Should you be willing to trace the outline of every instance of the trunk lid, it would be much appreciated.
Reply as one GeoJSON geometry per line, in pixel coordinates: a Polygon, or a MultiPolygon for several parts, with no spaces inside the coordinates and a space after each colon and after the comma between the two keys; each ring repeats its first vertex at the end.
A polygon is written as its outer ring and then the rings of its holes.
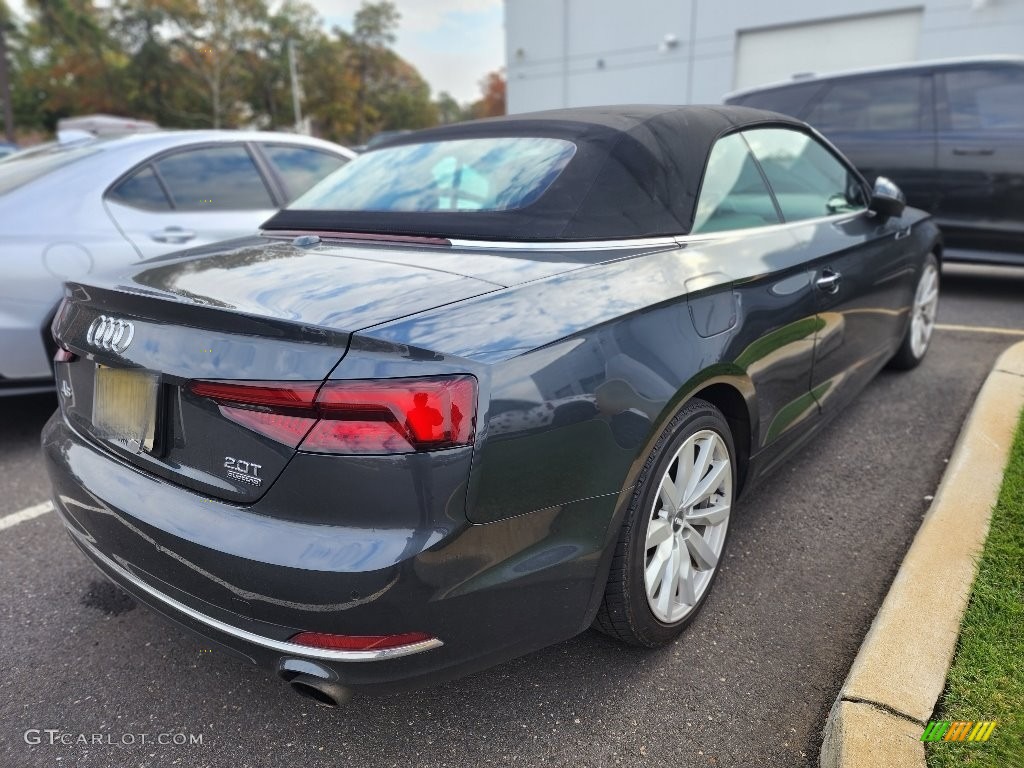
{"type": "Polygon", "coordinates": [[[425,267],[342,255],[327,249],[310,249],[259,239],[136,264],[130,272],[95,279],[89,284],[69,284],[70,298],[54,323],[57,336],[78,358],[56,365],[57,387],[64,416],[77,431],[104,445],[126,462],[212,497],[246,504],[258,500],[283,470],[296,449],[264,437],[224,417],[214,401],[194,395],[187,385],[194,380],[237,380],[321,383],[344,356],[350,335],[359,329],[494,290],[494,283],[425,267]],[[111,421],[138,421],[140,413],[152,418],[151,442],[142,445],[109,434],[111,421]],[[140,381],[152,382],[152,391],[131,388],[140,381]]]}

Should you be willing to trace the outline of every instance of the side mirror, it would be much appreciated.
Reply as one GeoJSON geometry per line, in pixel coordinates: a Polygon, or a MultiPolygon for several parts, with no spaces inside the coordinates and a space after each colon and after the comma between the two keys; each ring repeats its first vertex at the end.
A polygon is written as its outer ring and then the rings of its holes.
{"type": "Polygon", "coordinates": [[[879,176],[875,182],[869,208],[884,218],[897,217],[902,214],[906,206],[905,196],[896,184],[886,177],[879,176]]]}

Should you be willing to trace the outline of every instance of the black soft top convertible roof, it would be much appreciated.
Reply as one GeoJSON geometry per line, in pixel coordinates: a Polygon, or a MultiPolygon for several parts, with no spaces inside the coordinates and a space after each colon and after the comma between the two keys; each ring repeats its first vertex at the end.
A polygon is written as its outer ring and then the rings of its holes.
{"type": "Polygon", "coordinates": [[[564,109],[486,119],[423,130],[392,139],[371,151],[436,141],[502,137],[545,137],[569,140],[578,147],[574,156],[548,189],[535,202],[523,208],[495,211],[451,211],[429,212],[283,209],[262,226],[267,230],[307,230],[516,241],[573,241],[668,236],[688,233],[693,223],[696,201],[708,155],[717,138],[736,129],[767,124],[780,124],[806,128],[800,121],[772,112],[737,106],[667,106],[641,105],[564,109]]]}

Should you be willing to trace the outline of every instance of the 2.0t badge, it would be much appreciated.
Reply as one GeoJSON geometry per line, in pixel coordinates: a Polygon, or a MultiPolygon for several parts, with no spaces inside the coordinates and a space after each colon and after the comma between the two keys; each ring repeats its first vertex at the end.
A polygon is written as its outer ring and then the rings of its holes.
{"type": "Polygon", "coordinates": [[[240,481],[257,487],[261,485],[263,479],[258,476],[258,472],[262,465],[226,456],[224,462],[224,466],[227,470],[226,474],[228,478],[240,481]]]}

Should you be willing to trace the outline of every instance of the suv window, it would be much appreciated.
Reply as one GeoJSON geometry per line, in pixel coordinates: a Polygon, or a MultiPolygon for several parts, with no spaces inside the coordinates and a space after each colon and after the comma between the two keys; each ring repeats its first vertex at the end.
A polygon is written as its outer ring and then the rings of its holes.
{"type": "Polygon", "coordinates": [[[114,201],[130,206],[150,210],[169,210],[171,205],[151,166],[147,165],[116,185],[107,196],[114,201]]]}
{"type": "Polygon", "coordinates": [[[733,134],[717,141],[711,151],[697,203],[694,224],[690,233],[697,233],[756,227],[779,223],[780,219],[767,186],[745,141],[739,134],[733,134]]]}
{"type": "Polygon", "coordinates": [[[226,146],[206,147],[178,152],[156,161],[155,165],[171,196],[176,210],[218,211],[272,209],[276,207],[247,149],[239,144],[226,146]]]}
{"type": "Polygon", "coordinates": [[[782,128],[750,129],[743,134],[766,176],[784,217],[787,222],[803,220],[859,210],[866,208],[866,196],[860,179],[829,150],[812,136],[795,130],[782,128]]]}
{"type": "Polygon", "coordinates": [[[919,75],[902,75],[842,80],[833,83],[805,119],[823,133],[846,131],[921,131],[923,108],[922,91],[925,81],[924,77],[919,75]]]}
{"type": "Polygon", "coordinates": [[[1024,68],[1005,67],[988,69],[956,70],[945,73],[949,116],[949,127],[955,130],[1016,129],[1024,128],[1024,68]]]}
{"type": "Polygon", "coordinates": [[[284,182],[288,202],[292,201],[322,179],[346,163],[346,158],[315,149],[296,145],[276,144],[260,144],[262,149],[284,182]]]}

